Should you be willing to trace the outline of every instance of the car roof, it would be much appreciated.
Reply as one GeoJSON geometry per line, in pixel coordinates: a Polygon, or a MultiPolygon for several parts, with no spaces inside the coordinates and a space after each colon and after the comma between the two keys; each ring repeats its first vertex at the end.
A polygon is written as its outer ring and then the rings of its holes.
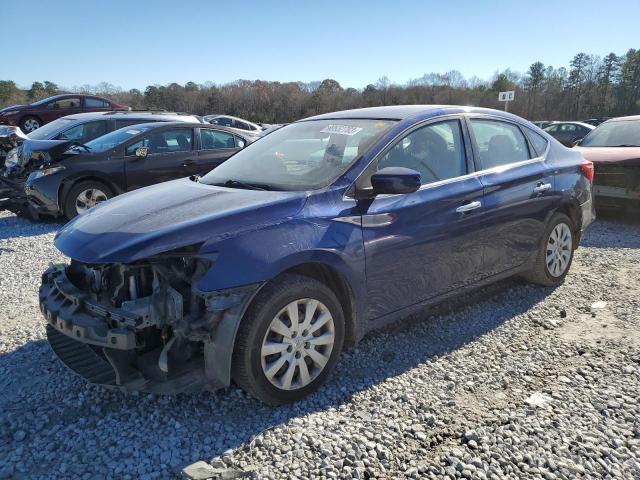
{"type": "Polygon", "coordinates": [[[170,128],[175,126],[180,127],[195,127],[214,130],[219,130],[242,137],[241,131],[240,134],[237,129],[216,125],[206,124],[195,122],[171,121],[164,121],[162,122],[149,122],[130,125],[121,128],[123,129],[143,127],[170,128]]]}
{"type": "Polygon", "coordinates": [[[306,118],[299,121],[331,119],[370,119],[393,120],[404,120],[413,117],[429,116],[427,114],[440,115],[459,113],[471,113],[488,114],[503,117],[506,119],[522,121],[522,119],[509,113],[498,110],[485,108],[465,106],[447,105],[397,105],[395,106],[388,106],[372,107],[340,111],[322,114],[306,118]]]}
{"type": "Polygon", "coordinates": [[[104,118],[105,119],[114,119],[123,118],[134,119],[138,118],[143,119],[162,120],[166,121],[167,118],[175,118],[177,122],[179,118],[198,118],[198,115],[189,114],[178,112],[163,112],[145,111],[141,112],[129,111],[105,111],[103,112],[88,112],[69,115],[63,118],[78,120],[88,120],[104,118]]]}
{"type": "Polygon", "coordinates": [[[630,116],[618,117],[612,118],[606,121],[606,123],[612,122],[625,121],[636,121],[640,120],[640,115],[632,115],[634,116],[630,116]]]}

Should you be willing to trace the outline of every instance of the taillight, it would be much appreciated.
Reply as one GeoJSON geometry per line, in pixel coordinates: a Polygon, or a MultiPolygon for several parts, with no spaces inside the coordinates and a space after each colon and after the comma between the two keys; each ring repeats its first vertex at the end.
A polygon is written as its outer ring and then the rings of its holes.
{"type": "Polygon", "coordinates": [[[590,183],[593,183],[594,175],[594,167],[593,162],[586,160],[580,165],[580,167],[583,173],[590,183]]]}

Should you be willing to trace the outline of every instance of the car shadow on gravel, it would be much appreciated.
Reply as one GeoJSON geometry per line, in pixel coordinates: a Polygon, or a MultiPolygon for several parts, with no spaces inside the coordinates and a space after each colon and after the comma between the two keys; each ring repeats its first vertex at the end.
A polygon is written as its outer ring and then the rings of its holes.
{"type": "MultiPolygon", "coordinates": [[[[352,399],[396,376],[409,372],[418,365],[432,361],[482,337],[516,316],[528,310],[554,290],[526,285],[516,280],[507,280],[471,293],[460,299],[444,303],[366,336],[356,349],[344,353],[327,383],[319,392],[296,404],[275,408],[267,406],[249,397],[235,386],[219,392],[205,392],[195,395],[160,396],[141,394],[125,394],[90,385],[67,370],[54,357],[44,340],[30,342],[11,352],[0,356],[0,384],[4,397],[0,404],[0,428],[10,449],[21,442],[25,448],[46,449],[51,460],[38,462],[31,474],[58,467],[69,445],[69,438],[88,442],[96,452],[108,452],[107,459],[120,454],[119,467],[109,467],[109,478],[129,470],[128,457],[135,467],[137,451],[156,466],[162,477],[176,475],[183,466],[198,460],[210,460],[230,449],[251,449],[266,431],[275,428],[295,428],[295,419],[316,413],[325,414],[347,406],[352,399]],[[126,446],[115,447],[116,438],[127,436],[126,446]]],[[[364,417],[376,417],[374,402],[365,402],[370,411],[357,412],[364,417]]],[[[444,382],[443,378],[433,378],[433,382],[444,382]]],[[[398,402],[404,392],[398,391],[398,402]]],[[[92,462],[102,462],[95,457],[92,462]]]]}
{"type": "Polygon", "coordinates": [[[0,240],[19,237],[28,237],[37,236],[55,232],[64,225],[60,221],[52,219],[44,219],[36,222],[25,218],[12,215],[0,216],[0,240]]]}

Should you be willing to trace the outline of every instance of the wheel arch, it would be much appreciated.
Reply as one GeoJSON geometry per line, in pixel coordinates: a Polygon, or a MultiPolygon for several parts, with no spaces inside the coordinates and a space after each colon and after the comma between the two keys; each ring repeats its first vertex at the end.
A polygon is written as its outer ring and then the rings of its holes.
{"type": "MultiPolygon", "coordinates": [[[[580,211],[578,206],[573,202],[569,200],[564,200],[557,208],[554,213],[562,213],[566,215],[572,221],[574,229],[573,230],[573,246],[574,250],[577,248],[580,242],[581,230],[581,224],[580,211]]],[[[550,217],[546,220],[550,220],[551,216],[550,217]]]]}
{"type": "Polygon", "coordinates": [[[116,184],[110,180],[98,174],[86,174],[81,176],[65,179],[60,185],[58,193],[58,208],[62,210],[66,201],[66,197],[71,189],[80,182],[89,181],[93,181],[105,184],[107,186],[117,195],[123,193],[121,188],[116,184]]]}
{"type": "Polygon", "coordinates": [[[345,342],[348,347],[354,346],[357,340],[357,334],[356,307],[354,293],[348,281],[337,269],[326,263],[314,261],[299,264],[289,268],[278,275],[274,280],[283,275],[290,274],[296,274],[312,278],[324,284],[332,290],[336,295],[343,310],[345,321],[345,342]]]}

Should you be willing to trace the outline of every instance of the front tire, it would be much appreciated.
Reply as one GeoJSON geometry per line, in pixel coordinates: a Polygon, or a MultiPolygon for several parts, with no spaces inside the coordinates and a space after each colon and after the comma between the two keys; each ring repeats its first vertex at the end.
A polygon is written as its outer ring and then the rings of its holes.
{"type": "Polygon", "coordinates": [[[533,268],[523,276],[525,279],[533,283],[545,286],[556,286],[562,284],[568,272],[573,261],[575,228],[572,221],[564,213],[556,213],[552,217],[548,224],[543,237],[533,268]]]}
{"type": "Polygon", "coordinates": [[[85,212],[99,203],[105,201],[114,196],[113,191],[108,186],[101,182],[89,180],[80,182],[73,186],[67,194],[64,200],[63,212],[66,218],[70,220],[76,216],[85,212]]]}
{"type": "Polygon", "coordinates": [[[35,116],[27,116],[22,118],[20,122],[20,127],[22,131],[26,134],[31,132],[41,127],[43,122],[35,116]]]}
{"type": "Polygon", "coordinates": [[[336,296],[326,285],[314,279],[300,275],[286,274],[263,288],[254,300],[243,319],[236,337],[232,366],[232,375],[236,384],[255,397],[267,404],[275,406],[297,401],[309,395],[322,385],[333,368],[342,349],[345,329],[344,313],[336,296]]]}

